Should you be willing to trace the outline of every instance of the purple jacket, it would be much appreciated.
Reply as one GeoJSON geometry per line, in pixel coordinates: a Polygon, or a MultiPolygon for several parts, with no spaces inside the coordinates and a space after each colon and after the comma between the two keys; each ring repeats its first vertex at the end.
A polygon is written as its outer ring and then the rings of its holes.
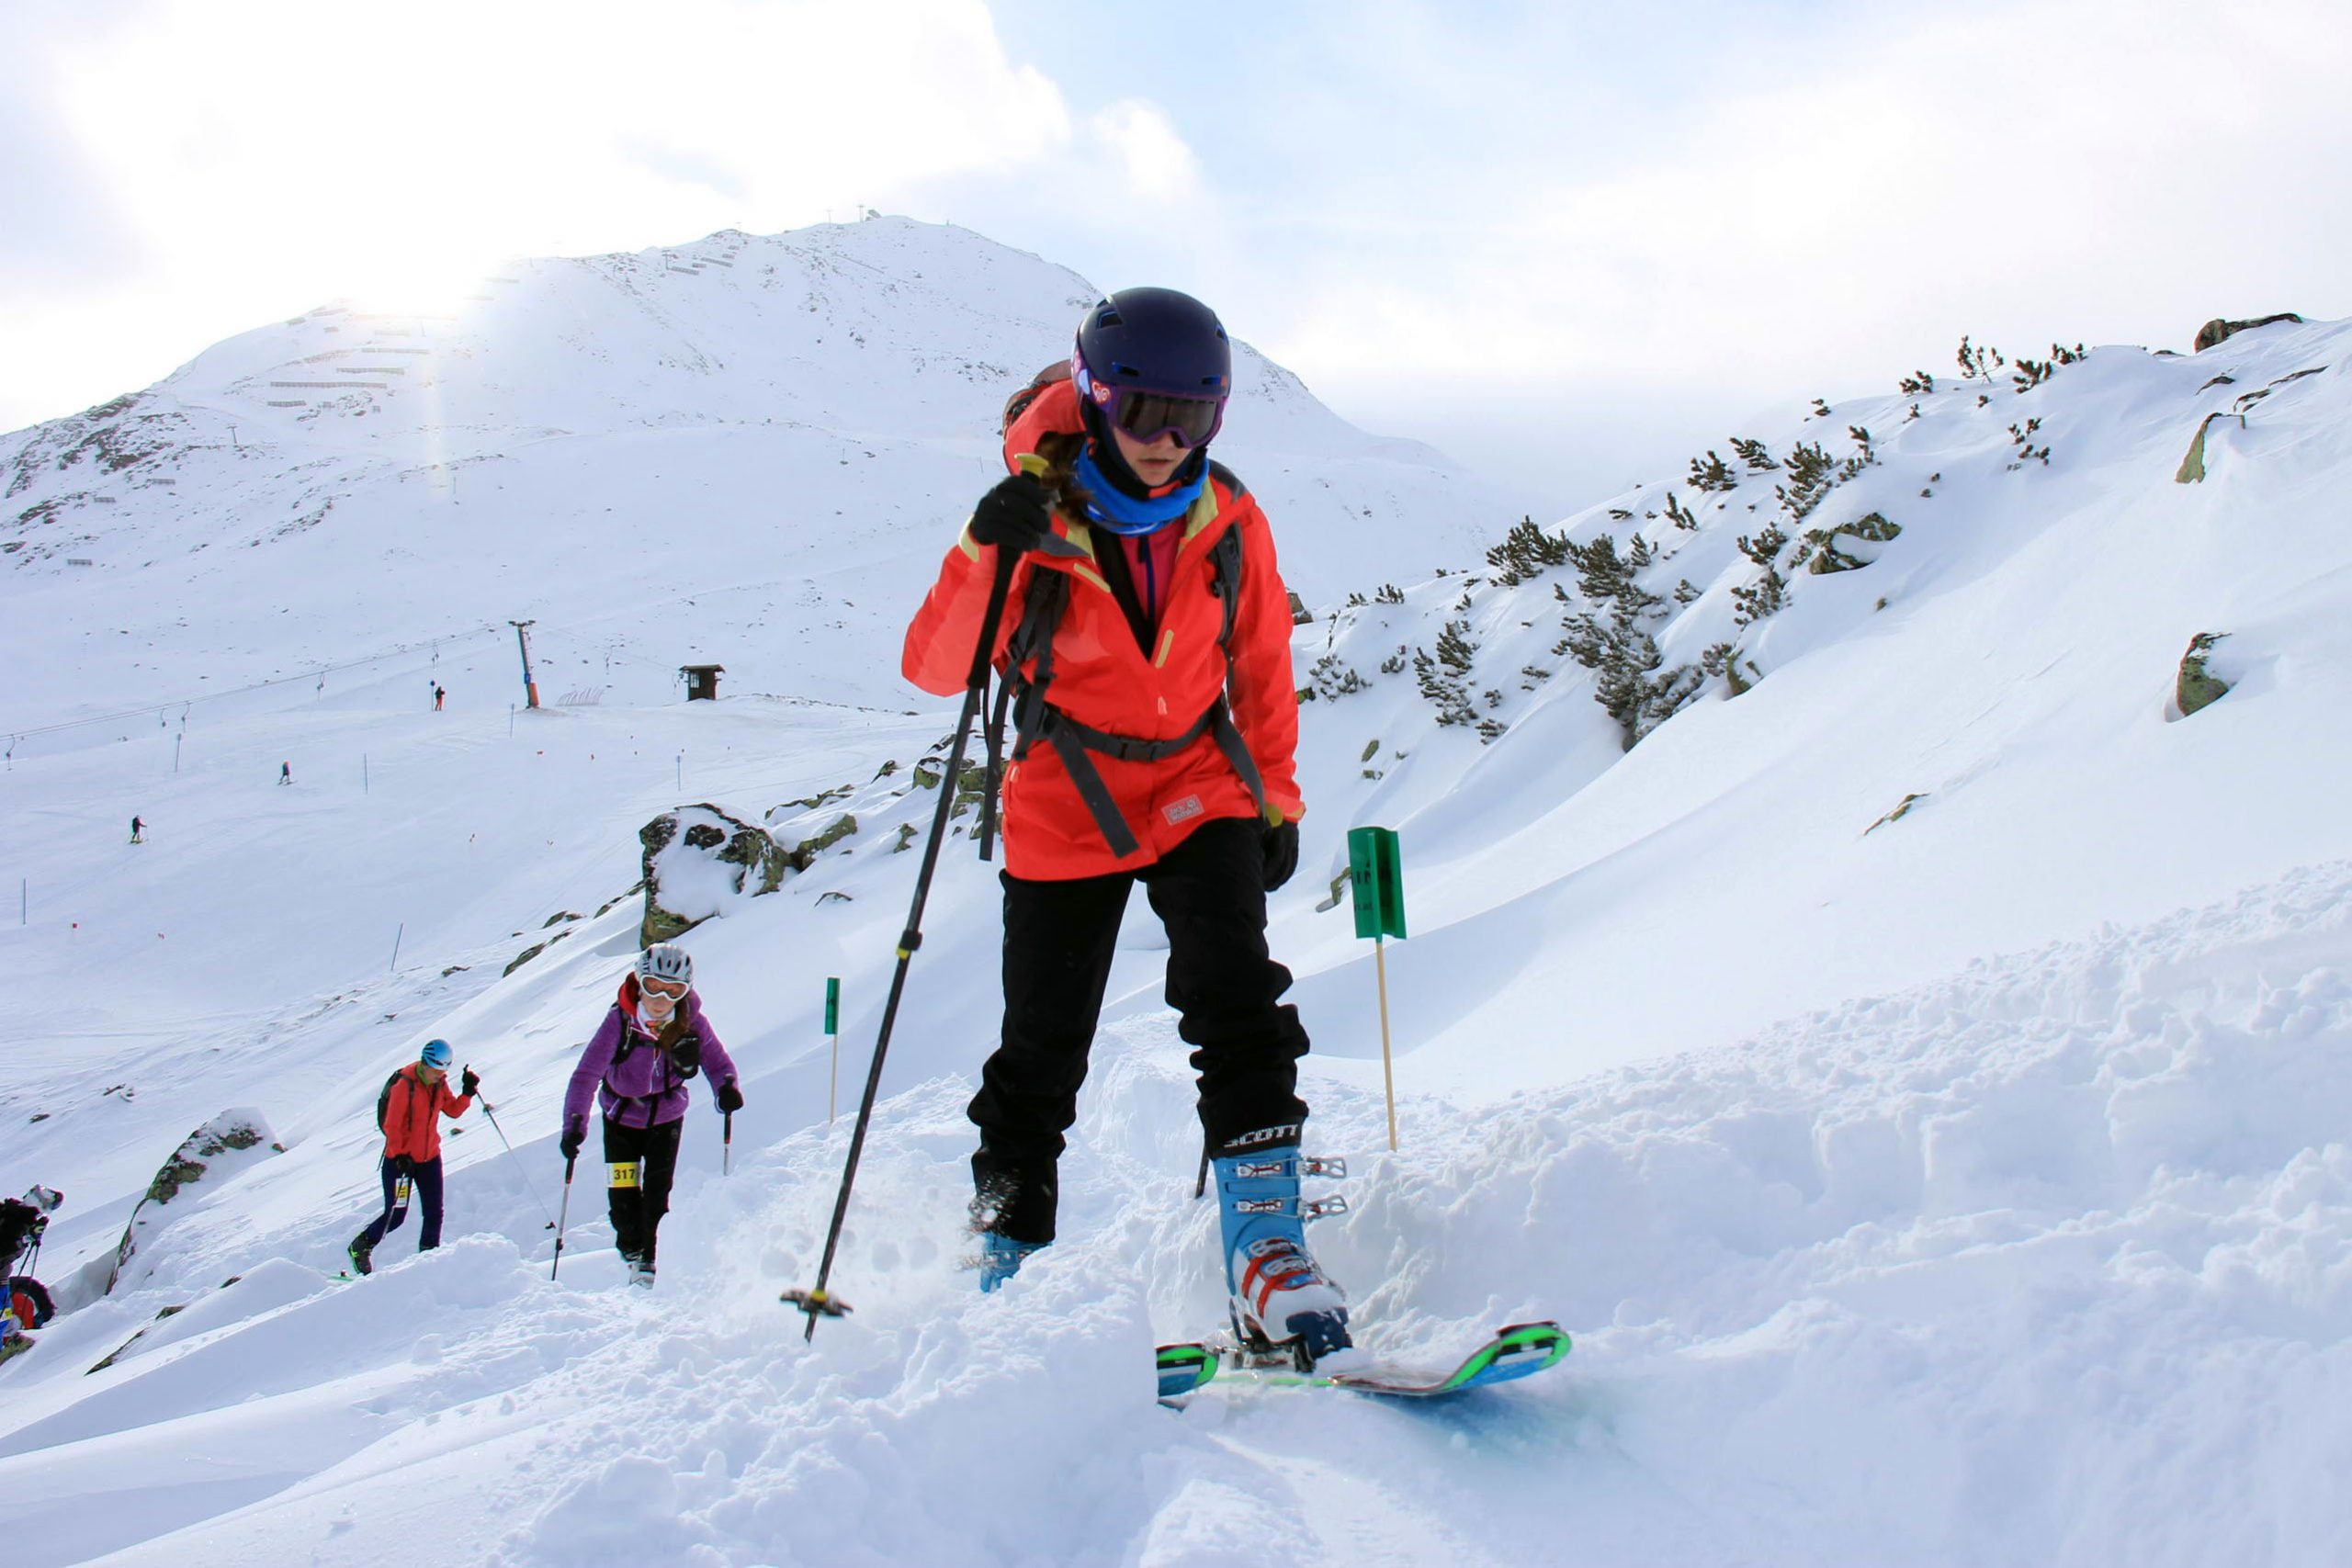
{"type": "MultiPolygon", "coordinates": [[[[600,1099],[605,1119],[634,1129],[680,1120],[690,1101],[685,1080],[678,1076],[666,1051],[636,1022],[637,987],[634,975],[625,977],[619,998],[588,1044],[571,1079],[564,1104],[564,1125],[584,1124],[593,1095],[600,1099]],[[632,1042],[625,1056],[616,1063],[625,1032],[632,1042]]],[[[690,992],[682,1009],[684,1027],[701,1037],[700,1071],[713,1086],[735,1081],[737,1069],[703,1013],[697,993],[690,992]]]]}

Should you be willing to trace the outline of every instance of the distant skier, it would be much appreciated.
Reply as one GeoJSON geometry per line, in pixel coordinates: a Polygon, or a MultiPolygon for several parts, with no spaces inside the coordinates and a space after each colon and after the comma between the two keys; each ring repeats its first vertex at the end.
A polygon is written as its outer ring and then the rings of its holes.
{"type": "Polygon", "coordinates": [[[130,821],[130,841],[134,844],[141,843],[143,824],[141,818],[135,815],[130,821]]]}
{"type": "Polygon", "coordinates": [[[1131,886],[1141,880],[1170,937],[1166,989],[1199,1077],[1199,1114],[1220,1201],[1222,1256],[1237,1327],[1314,1361],[1354,1360],[1344,1296],[1308,1255],[1304,1234],[1296,1065],[1309,1040],[1284,995],[1292,975],[1268,953],[1265,895],[1289,880],[1298,859],[1297,713],[1287,600],[1267,521],[1241,480],[1206,458],[1231,392],[1229,340],[1209,308],[1172,289],[1121,290],[1085,312],[1068,367],[1051,367],[1007,405],[1001,454],[1011,474],[982,498],[905,637],[903,672],[922,690],[944,696],[964,691],[994,571],[1013,557],[1012,593],[992,637],[1022,728],[1003,787],[1003,1023],[968,1113],[981,1134],[972,1163],[982,1291],[995,1291],[1055,1235],[1058,1171],[1131,886]],[[1042,482],[1021,469],[1030,455],[1047,465],[1042,482]]]}
{"type": "Polygon", "coordinates": [[[435,682],[433,687],[434,708],[435,712],[443,711],[443,707],[446,693],[444,688],[435,682]]]}
{"type": "Polygon", "coordinates": [[[378,1123],[386,1137],[379,1167],[384,1197],[382,1212],[347,1245],[353,1271],[363,1276],[372,1271],[372,1251],[404,1220],[411,1190],[423,1205],[418,1252],[439,1247],[443,1219],[443,1181],[440,1116],[461,1117],[470,1108],[481,1081],[469,1066],[462,1071],[460,1092],[452,1095],[446,1081],[455,1054],[447,1042],[435,1038],[423,1046],[417,1062],[392,1074],[379,1097],[378,1123]]]}
{"type": "Polygon", "coordinates": [[[290,761],[284,761],[281,765],[281,774],[278,783],[282,785],[290,785],[291,781],[290,771],[290,761]]]}
{"type": "Polygon", "coordinates": [[[30,1348],[34,1341],[28,1331],[47,1324],[55,1310],[50,1294],[31,1270],[51,1215],[62,1205],[62,1196],[56,1190],[37,1184],[21,1199],[0,1200],[0,1280],[5,1280],[5,1291],[0,1291],[0,1362],[30,1348]]]}
{"type": "Polygon", "coordinates": [[[15,1270],[20,1258],[28,1256],[37,1247],[46,1229],[50,1216],[62,1205],[62,1196],[57,1190],[35,1183],[22,1199],[0,1200],[0,1274],[15,1270]]]}
{"type": "Polygon", "coordinates": [[[628,1283],[648,1288],[654,1282],[658,1227],[667,1210],[689,1096],[686,1084],[698,1072],[707,1072],[718,1111],[729,1114],[743,1105],[735,1066],[707,1021],[693,986],[692,955],[676,944],[657,944],[641,952],[619,987],[617,1000],[582,1053],[569,1085],[560,1148],[570,1161],[585,1143],[591,1098],[602,1102],[604,1155],[608,1168],[608,1206],[617,1249],[629,1268],[628,1283]]]}

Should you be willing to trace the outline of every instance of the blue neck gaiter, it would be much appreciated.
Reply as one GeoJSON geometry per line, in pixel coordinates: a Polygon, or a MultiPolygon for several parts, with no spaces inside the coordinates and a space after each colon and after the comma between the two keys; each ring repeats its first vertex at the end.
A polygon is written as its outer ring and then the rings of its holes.
{"type": "Polygon", "coordinates": [[[1089,521],[1115,534],[1132,536],[1150,533],[1188,513],[1202,492],[1206,479],[1206,465],[1202,463],[1191,480],[1157,498],[1139,498],[1129,494],[1096,464],[1091,442],[1073,463],[1074,473],[1090,495],[1089,521]]]}

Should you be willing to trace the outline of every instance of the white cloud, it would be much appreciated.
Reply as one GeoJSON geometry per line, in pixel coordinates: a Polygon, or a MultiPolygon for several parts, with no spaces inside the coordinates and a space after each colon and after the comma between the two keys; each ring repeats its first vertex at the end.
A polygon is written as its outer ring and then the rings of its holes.
{"type": "Polygon", "coordinates": [[[1893,373],[1920,359],[1940,367],[1961,330],[2014,336],[2018,349],[2162,324],[2165,341],[2184,340],[2204,316],[2229,310],[2344,308],[2344,299],[2307,299],[2352,239],[2352,197],[2332,175],[2352,128],[2341,90],[2352,21],[2339,6],[2301,0],[2222,12],[2202,5],[2048,0],[1994,12],[1902,13],[1904,30],[1820,43],[1803,69],[1686,108],[1682,132],[1644,161],[1586,175],[1543,173],[1574,166],[1567,149],[1512,148],[1522,175],[1518,203],[1450,234],[1438,254],[1391,266],[1375,246],[1324,280],[1272,348],[1322,379],[1394,373],[1408,363],[1431,374],[1537,383],[1611,372],[1714,378],[1792,393],[1792,376],[1893,373]]]}
{"type": "Polygon", "coordinates": [[[73,152],[144,253],[134,289],[79,304],[59,293],[9,299],[0,314],[0,428],[98,399],[155,376],[220,336],[334,296],[413,292],[421,280],[452,285],[516,255],[640,248],[734,224],[769,231],[897,200],[918,183],[1006,171],[1065,151],[1076,141],[1069,109],[1052,82],[1006,58],[983,0],[905,0],[852,6],[825,0],[673,0],[659,8],[613,0],[415,0],[398,7],[264,0],[227,7],[199,0],[159,0],[128,8],[112,26],[53,39],[51,79],[73,152]]]}
{"type": "Polygon", "coordinates": [[[1116,158],[1126,193],[1148,203],[1180,203],[1195,197],[1203,183],[1197,159],[1162,110],[1153,104],[1132,99],[1114,103],[1095,113],[1090,123],[1093,134],[1109,147],[1116,158]]]}

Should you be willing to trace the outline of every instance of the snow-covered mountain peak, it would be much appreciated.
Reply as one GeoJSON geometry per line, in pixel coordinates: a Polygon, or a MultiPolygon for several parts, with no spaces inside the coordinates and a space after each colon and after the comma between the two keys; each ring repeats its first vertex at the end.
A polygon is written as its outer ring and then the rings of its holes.
{"type": "MultiPolygon", "coordinates": [[[[0,441],[0,591],[28,632],[87,661],[97,710],[178,701],[315,666],[340,667],[439,639],[502,635],[507,619],[535,619],[550,657],[598,666],[622,644],[667,679],[687,638],[643,625],[616,629],[600,620],[628,581],[672,606],[694,598],[697,635],[756,689],[831,700],[884,701],[895,673],[778,658],[806,642],[758,636],[783,622],[803,636],[838,622],[876,628],[908,612],[904,585],[944,547],[972,498],[996,476],[995,420],[1007,392],[1066,353],[1078,314],[1098,291],[1073,272],[954,227],[882,217],[762,238],[732,231],[631,254],[515,262],[447,313],[393,314],[332,303],[219,344],[154,388],[0,441]]],[[[1330,414],[1295,378],[1243,344],[1237,367],[1238,406],[1219,448],[1282,522],[1286,574],[1311,599],[1367,561],[1413,576],[1475,547],[1515,514],[1510,501],[1417,444],[1368,436],[1330,414]]],[[[25,729],[95,709],[60,687],[13,720],[25,729]]]]}

